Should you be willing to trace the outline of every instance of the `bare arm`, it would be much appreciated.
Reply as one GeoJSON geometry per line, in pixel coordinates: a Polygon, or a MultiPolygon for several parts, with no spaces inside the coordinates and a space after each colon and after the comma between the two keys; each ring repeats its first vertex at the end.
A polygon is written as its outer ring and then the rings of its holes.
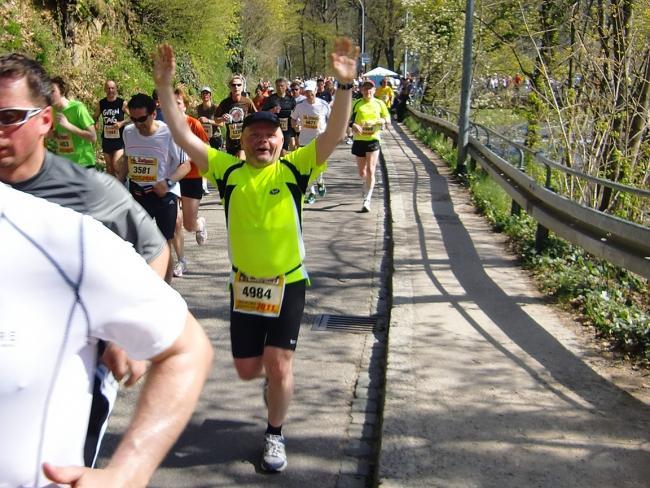
{"type": "Polygon", "coordinates": [[[64,115],[59,113],[57,116],[57,120],[59,125],[71,133],[76,135],[79,137],[92,143],[96,142],[97,138],[94,124],[90,125],[84,129],[77,127],[70,123],[64,115]]]}
{"type": "Polygon", "coordinates": [[[210,369],[213,353],[212,348],[203,330],[193,316],[188,312],[184,330],[168,350],[152,359],[152,365],[141,393],[133,419],[106,468],[100,471],[82,467],[56,467],[48,463],[43,466],[46,476],[54,482],[68,484],[80,488],[97,488],[118,486],[145,487],[158,466],[187,423],[197,402],[203,385],[210,369]]]}
{"type": "Polygon", "coordinates": [[[170,251],[167,245],[163,246],[161,251],[155,258],[151,259],[148,263],[151,268],[163,279],[165,278],[169,260],[170,260],[170,251]]]}
{"type": "Polygon", "coordinates": [[[100,125],[100,120],[101,108],[99,104],[99,102],[96,106],[95,111],[93,115],[93,119],[95,120],[95,124],[94,125],[96,130],[99,129],[100,125]]]}
{"type": "Polygon", "coordinates": [[[161,108],[163,112],[165,121],[169,127],[174,140],[189,156],[201,172],[206,171],[208,167],[208,146],[195,135],[193,134],[186,121],[186,116],[178,110],[172,88],[172,82],[176,67],[174,54],[170,44],[160,44],[154,55],[154,78],[161,108]]]}
{"type": "MultiPolygon", "coordinates": [[[[318,164],[324,163],[345,135],[351,108],[352,91],[339,89],[333,103],[331,112],[326,129],[316,140],[316,155],[318,164]]],[[[356,64],[359,51],[359,47],[353,47],[352,42],[347,38],[338,38],[335,43],[334,50],[330,55],[330,59],[334,73],[340,83],[351,83],[356,73],[356,64]]]]}
{"type": "Polygon", "coordinates": [[[118,122],[118,126],[121,128],[127,124],[129,123],[130,113],[128,107],[127,101],[125,100],[122,108],[125,114],[125,119],[120,122],[118,122]]]}

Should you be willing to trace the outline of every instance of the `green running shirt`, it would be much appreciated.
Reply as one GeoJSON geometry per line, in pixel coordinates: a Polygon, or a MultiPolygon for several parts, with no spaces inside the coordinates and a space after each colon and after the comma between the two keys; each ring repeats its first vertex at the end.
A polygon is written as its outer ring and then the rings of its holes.
{"type": "MultiPolygon", "coordinates": [[[[52,148],[55,153],[85,167],[90,166],[94,166],[96,162],[94,144],[68,131],[55,122],[54,125],[54,142],[52,148]]],[[[81,129],[85,129],[94,124],[94,120],[83,103],[76,100],[70,100],[69,104],[60,111],[67,119],[71,124],[81,129]]]]}
{"type": "Polygon", "coordinates": [[[325,171],[327,163],[316,165],[316,148],[315,141],[290,153],[263,168],[257,168],[224,152],[208,147],[208,169],[202,175],[217,185],[221,196],[224,200],[230,259],[233,267],[250,276],[258,278],[270,278],[285,274],[287,284],[309,278],[302,264],[305,254],[302,232],[302,212],[304,196],[309,181],[325,171]]]}

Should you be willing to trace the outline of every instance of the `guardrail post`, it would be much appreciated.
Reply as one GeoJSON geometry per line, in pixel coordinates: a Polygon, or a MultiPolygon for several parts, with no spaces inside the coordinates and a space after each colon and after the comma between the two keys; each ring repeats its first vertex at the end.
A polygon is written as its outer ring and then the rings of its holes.
{"type": "MultiPolygon", "coordinates": [[[[539,224],[537,226],[535,240],[535,249],[538,254],[542,252],[546,248],[548,244],[549,229],[539,224]]],[[[551,179],[551,168],[549,165],[545,165],[546,170],[545,188],[552,190],[551,179]]]]}
{"type": "MultiPolygon", "coordinates": [[[[524,156],[523,150],[520,148],[516,148],[518,149],[519,157],[518,168],[520,171],[525,173],[524,156]]],[[[521,213],[521,206],[514,200],[512,200],[511,211],[511,215],[515,216],[519,216],[521,213]]]]}

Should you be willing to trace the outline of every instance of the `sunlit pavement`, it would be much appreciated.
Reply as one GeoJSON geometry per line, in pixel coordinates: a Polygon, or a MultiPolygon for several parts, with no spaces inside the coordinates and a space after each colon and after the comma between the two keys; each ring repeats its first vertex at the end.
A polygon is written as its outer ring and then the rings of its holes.
{"type": "MultiPolygon", "coordinates": [[[[294,364],[296,391],[283,432],[287,443],[288,467],[283,474],[270,476],[260,473],[258,469],[266,423],[261,380],[247,382],[239,381],[232,365],[229,339],[227,282],[230,270],[224,224],[224,206],[218,205],[216,188],[203,199],[200,212],[208,221],[209,237],[206,246],[198,247],[192,234],[186,233],[186,252],[189,270],[182,278],[174,278],[173,285],[184,297],[212,340],[216,353],[213,370],[191,422],[156,474],[150,487],[196,487],[273,485],[291,487],[363,486],[370,472],[378,405],[378,383],[383,375],[379,367],[385,355],[383,332],[354,333],[338,330],[312,331],[312,325],[318,314],[357,316],[365,319],[386,313],[382,285],[382,269],[384,254],[384,202],[381,182],[376,187],[371,213],[361,213],[361,185],[349,146],[341,144],[330,160],[325,179],[327,194],[312,205],[304,205],[304,232],[307,255],[305,262],[313,285],[307,291],[307,302],[294,364]]],[[[130,414],[135,396],[127,391],[120,399],[112,418],[104,452],[109,453],[130,414]]],[[[385,329],[385,320],[379,324],[385,329]]]]}

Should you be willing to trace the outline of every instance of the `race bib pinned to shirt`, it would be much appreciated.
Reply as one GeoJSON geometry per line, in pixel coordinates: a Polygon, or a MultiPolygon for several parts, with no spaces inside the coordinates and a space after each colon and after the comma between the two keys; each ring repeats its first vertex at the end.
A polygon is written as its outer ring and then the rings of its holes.
{"type": "Polygon", "coordinates": [[[118,126],[116,125],[107,125],[105,126],[104,127],[104,138],[107,139],[119,139],[120,137],[120,131],[118,126]]]}
{"type": "Polygon", "coordinates": [[[285,275],[269,279],[259,279],[247,276],[239,271],[235,275],[233,283],[233,310],[242,313],[271,317],[278,317],[280,314],[283,298],[285,286],[285,275]]]}
{"type": "Polygon", "coordinates": [[[55,138],[57,146],[57,154],[70,154],[74,153],[74,144],[72,140],[71,134],[67,133],[56,133],[55,138]]]}
{"type": "Polygon", "coordinates": [[[305,128],[310,129],[318,129],[319,123],[319,116],[311,116],[305,115],[302,120],[303,120],[303,124],[305,128]]]}
{"type": "Polygon", "coordinates": [[[146,157],[128,156],[128,175],[129,179],[137,183],[148,183],[152,184],[157,181],[158,171],[158,162],[157,158],[151,157],[146,157]]]}
{"type": "Polygon", "coordinates": [[[365,122],[362,126],[362,134],[365,135],[372,135],[376,133],[381,127],[381,126],[378,122],[372,121],[374,122],[365,122]]]}
{"type": "Polygon", "coordinates": [[[280,123],[280,127],[283,132],[286,132],[288,129],[288,125],[289,119],[287,118],[279,118],[280,123]]]}
{"type": "Polygon", "coordinates": [[[202,123],[202,126],[208,138],[212,138],[213,134],[213,127],[211,123],[202,123]]]}
{"type": "Polygon", "coordinates": [[[228,127],[229,131],[230,139],[235,140],[239,140],[241,137],[243,124],[241,123],[231,123],[228,127]]]}

